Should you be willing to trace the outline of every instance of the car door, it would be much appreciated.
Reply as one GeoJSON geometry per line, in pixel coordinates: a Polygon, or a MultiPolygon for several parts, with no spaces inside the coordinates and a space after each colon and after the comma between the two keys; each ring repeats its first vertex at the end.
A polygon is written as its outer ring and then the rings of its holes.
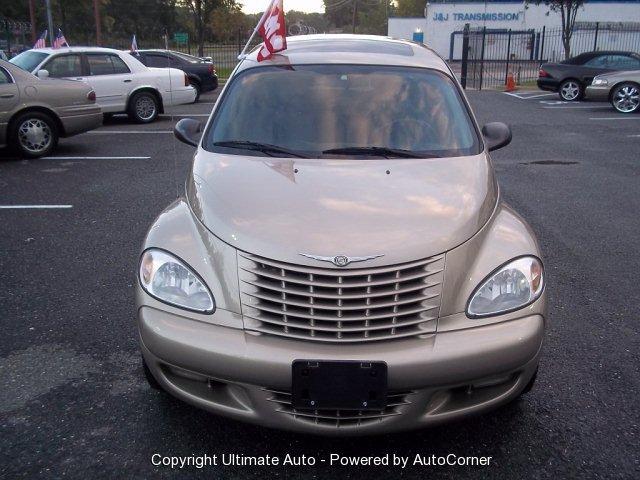
{"type": "Polygon", "coordinates": [[[6,144],[7,138],[7,128],[9,120],[13,110],[20,100],[19,89],[17,85],[8,71],[1,67],[0,68],[0,144],[6,144]]]}
{"type": "Polygon", "coordinates": [[[126,101],[133,82],[133,76],[129,68],[124,61],[114,54],[109,53],[91,52],[85,54],[87,74],[86,80],[92,87],[96,93],[96,102],[102,107],[105,112],[121,112],[126,110],[126,101]]]}

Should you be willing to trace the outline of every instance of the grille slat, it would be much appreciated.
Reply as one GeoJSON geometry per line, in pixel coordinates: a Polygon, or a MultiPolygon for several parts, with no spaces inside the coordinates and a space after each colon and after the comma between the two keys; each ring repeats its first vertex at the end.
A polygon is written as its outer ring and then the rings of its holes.
{"type": "Polygon", "coordinates": [[[409,398],[415,391],[390,391],[387,396],[387,402],[385,408],[373,411],[365,410],[339,410],[295,409],[291,404],[291,392],[264,388],[262,389],[269,394],[268,401],[273,402],[276,412],[288,415],[299,421],[335,427],[342,427],[357,426],[381,422],[386,418],[401,415],[403,406],[411,404],[409,398]]]}
{"type": "Polygon", "coordinates": [[[371,268],[320,268],[290,264],[239,252],[239,268],[242,305],[246,329],[274,335],[320,342],[365,342],[422,335],[435,332],[443,279],[444,255],[403,264],[371,268]]]}
{"type": "MultiPolygon", "coordinates": [[[[406,322],[393,322],[389,325],[385,324],[371,326],[366,329],[370,331],[388,329],[393,328],[401,328],[431,321],[436,319],[436,317],[425,317],[417,320],[413,320],[406,322]]],[[[292,321],[289,317],[286,323],[275,319],[268,318],[263,316],[255,317],[248,315],[246,316],[258,321],[278,325],[287,326],[291,328],[295,328],[304,329],[308,327],[308,324],[299,324],[292,321]]],[[[362,326],[351,326],[347,327],[341,326],[336,327],[322,326],[316,323],[313,327],[315,331],[336,332],[341,332],[345,333],[362,331],[362,326]]]]}

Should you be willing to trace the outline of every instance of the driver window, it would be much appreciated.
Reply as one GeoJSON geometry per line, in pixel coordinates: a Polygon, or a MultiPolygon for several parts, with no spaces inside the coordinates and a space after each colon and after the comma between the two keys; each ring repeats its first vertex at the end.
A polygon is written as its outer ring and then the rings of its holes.
{"type": "Polygon", "coordinates": [[[43,68],[49,72],[49,76],[54,78],[71,77],[78,77],[82,76],[82,72],[80,56],[76,54],[69,55],[63,55],[57,56],[48,61],[43,68]]]}

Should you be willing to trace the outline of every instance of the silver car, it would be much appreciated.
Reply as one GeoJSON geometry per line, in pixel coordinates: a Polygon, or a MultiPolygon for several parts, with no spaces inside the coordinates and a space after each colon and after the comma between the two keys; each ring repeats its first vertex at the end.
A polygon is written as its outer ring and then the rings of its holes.
{"type": "Polygon", "coordinates": [[[196,120],[184,119],[176,125],[176,136],[197,148],[184,195],[161,213],[149,230],[140,255],[137,285],[137,322],[148,383],[192,404],[218,414],[271,427],[331,435],[372,434],[423,427],[465,417],[511,402],[534,386],[547,319],[543,268],[539,246],[529,225],[501,199],[489,153],[511,142],[511,130],[501,122],[479,127],[452,71],[436,53],[420,44],[377,37],[330,35],[291,38],[286,53],[258,63],[255,50],[235,69],[204,128],[196,120]]]}
{"type": "Polygon", "coordinates": [[[87,85],[81,82],[66,80],[42,80],[35,76],[10,63],[0,60],[0,147],[11,146],[21,157],[34,158],[50,154],[56,146],[60,137],[67,137],[98,128],[102,123],[102,111],[96,103],[95,92],[87,85]]]}
{"type": "Polygon", "coordinates": [[[623,113],[637,113],[640,109],[640,70],[624,71],[610,73],[596,76],[586,90],[586,96],[589,100],[610,102],[617,111],[623,113]]]}

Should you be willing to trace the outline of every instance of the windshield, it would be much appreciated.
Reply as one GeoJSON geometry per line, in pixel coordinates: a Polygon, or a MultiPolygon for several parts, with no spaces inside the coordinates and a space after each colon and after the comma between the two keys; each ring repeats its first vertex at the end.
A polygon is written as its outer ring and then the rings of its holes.
{"type": "Polygon", "coordinates": [[[477,154],[480,150],[480,143],[468,112],[452,80],[442,73],[428,69],[388,66],[348,65],[300,65],[296,66],[272,66],[248,69],[233,79],[203,141],[204,148],[211,151],[249,155],[265,155],[256,147],[243,151],[237,143],[234,149],[227,148],[230,142],[253,142],[278,147],[309,156],[352,156],[358,153],[371,156],[459,156],[477,154]],[[406,155],[395,155],[394,150],[406,155]]]}
{"type": "Polygon", "coordinates": [[[33,71],[48,55],[47,53],[30,50],[22,53],[11,59],[9,62],[29,72],[33,72],[33,71]]]}

